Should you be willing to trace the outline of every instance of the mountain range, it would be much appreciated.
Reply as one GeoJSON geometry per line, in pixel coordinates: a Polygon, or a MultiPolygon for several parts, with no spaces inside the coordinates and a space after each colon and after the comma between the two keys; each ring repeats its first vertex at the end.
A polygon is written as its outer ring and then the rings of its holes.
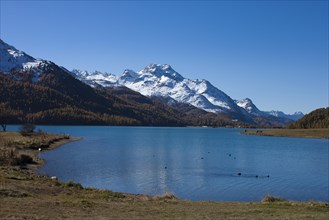
{"type": "Polygon", "coordinates": [[[177,102],[189,104],[208,112],[217,113],[224,113],[234,115],[260,116],[264,117],[271,116],[295,120],[303,117],[303,113],[297,112],[291,115],[286,114],[280,111],[269,111],[271,112],[260,111],[254,104],[251,99],[247,98],[242,100],[234,100],[229,96],[214,86],[208,80],[193,80],[185,78],[173,69],[170,65],[166,64],[162,65],[158,64],[152,64],[137,72],[132,71],[134,70],[125,70],[121,76],[119,77],[110,73],[104,73],[97,71],[90,73],[84,70],[73,69],[72,72],[76,78],[91,86],[95,87],[99,86],[104,87],[124,86],[140,93],[148,97],[162,97],[169,105],[177,102]]]}
{"type": "Polygon", "coordinates": [[[185,78],[177,72],[169,65],[152,64],[137,72],[126,69],[120,77],[109,73],[96,72],[88,73],[87,71],[75,70],[70,71],[50,61],[35,58],[7,44],[0,39],[0,81],[1,85],[0,92],[0,107],[7,110],[7,114],[10,122],[19,123],[26,121],[42,124],[88,124],[178,126],[198,126],[202,125],[211,126],[282,126],[292,121],[289,117],[300,117],[303,113],[297,113],[293,116],[285,115],[284,113],[266,112],[261,111],[254,105],[250,99],[234,100],[206,80],[192,80],[185,78]]]}

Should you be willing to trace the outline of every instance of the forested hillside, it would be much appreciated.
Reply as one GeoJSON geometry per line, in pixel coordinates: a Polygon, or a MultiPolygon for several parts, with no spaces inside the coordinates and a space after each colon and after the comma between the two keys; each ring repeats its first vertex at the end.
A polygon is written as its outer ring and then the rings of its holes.
{"type": "Polygon", "coordinates": [[[302,118],[288,125],[287,128],[294,129],[300,129],[319,128],[329,128],[329,108],[322,108],[315,110],[310,113],[306,115],[302,118]]]}
{"type": "Polygon", "coordinates": [[[192,106],[169,106],[155,99],[153,100],[144,96],[125,87],[101,88],[93,88],[83,83],[64,72],[61,68],[54,67],[52,70],[42,74],[38,82],[32,83],[32,74],[19,72],[13,72],[10,74],[0,73],[0,120],[9,123],[26,123],[60,125],[125,125],[166,126],[249,126],[245,123],[232,121],[230,117],[225,115],[218,115],[200,110],[192,106]]]}
{"type": "Polygon", "coordinates": [[[183,125],[182,120],[178,118],[174,112],[169,112],[172,110],[161,104],[158,104],[150,100],[143,103],[137,103],[128,102],[130,96],[122,98],[105,91],[94,89],[73,78],[73,77],[58,70],[55,72],[44,73],[38,83],[32,83],[27,79],[14,80],[6,74],[0,73],[0,102],[2,119],[6,114],[6,120],[10,123],[25,123],[27,122],[39,124],[63,124],[108,125],[183,125]]]}

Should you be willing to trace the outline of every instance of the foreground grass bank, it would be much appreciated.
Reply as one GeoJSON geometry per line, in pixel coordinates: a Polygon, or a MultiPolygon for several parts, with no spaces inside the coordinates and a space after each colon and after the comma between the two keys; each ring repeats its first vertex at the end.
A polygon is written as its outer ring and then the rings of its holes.
{"type": "Polygon", "coordinates": [[[246,130],[240,133],[243,134],[250,135],[267,136],[286,137],[293,137],[312,138],[324,138],[328,139],[329,137],[329,129],[277,129],[261,130],[257,130],[251,129],[253,130],[246,130]]]}
{"type": "MultiPolygon", "coordinates": [[[[79,184],[71,182],[63,183],[45,176],[37,175],[34,170],[36,166],[41,165],[42,161],[36,158],[39,152],[37,147],[34,143],[45,144],[36,140],[39,136],[22,137],[17,133],[0,133],[0,153],[6,152],[10,148],[15,148],[16,155],[29,154],[33,160],[24,161],[17,165],[4,164],[0,165],[0,219],[123,219],[327,219],[329,215],[329,204],[314,202],[294,202],[274,199],[269,196],[265,202],[197,202],[177,200],[171,193],[155,197],[112,192],[108,190],[101,190],[89,188],[84,188],[79,184]],[[7,143],[15,141],[15,145],[7,143]]],[[[47,149],[52,149],[60,144],[75,140],[67,136],[54,136],[43,133],[42,141],[52,140],[47,149]]]]}

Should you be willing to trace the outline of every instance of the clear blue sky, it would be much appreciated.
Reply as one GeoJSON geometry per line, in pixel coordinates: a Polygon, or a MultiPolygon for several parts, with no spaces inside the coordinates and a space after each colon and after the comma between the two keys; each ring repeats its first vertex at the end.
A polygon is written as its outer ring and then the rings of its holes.
{"type": "Polygon", "coordinates": [[[139,70],[151,63],[169,64],[178,72],[187,78],[196,79],[206,79],[234,99],[251,98],[261,110],[281,110],[287,113],[292,113],[299,110],[307,113],[317,108],[328,106],[328,1],[173,1],[20,1],[1,1],[1,39],[35,57],[50,60],[69,69],[78,68],[78,69],[107,71],[120,76],[125,69],[139,70]]]}

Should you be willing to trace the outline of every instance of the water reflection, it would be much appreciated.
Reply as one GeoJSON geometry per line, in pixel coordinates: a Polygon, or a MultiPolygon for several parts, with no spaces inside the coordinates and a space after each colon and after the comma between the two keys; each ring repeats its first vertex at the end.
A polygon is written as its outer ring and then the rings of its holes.
{"type": "Polygon", "coordinates": [[[61,180],[66,181],[71,179],[84,185],[110,189],[117,191],[155,195],[160,195],[167,191],[174,192],[179,198],[197,200],[236,201],[259,201],[265,194],[271,194],[294,200],[315,200],[328,201],[328,140],[288,138],[242,136],[237,129],[156,128],[110,127],[95,127],[91,130],[87,127],[70,127],[60,126],[42,128],[52,132],[71,133],[85,138],[81,141],[71,143],[53,151],[43,153],[42,157],[49,162],[39,170],[40,172],[58,176],[61,180]]]}

